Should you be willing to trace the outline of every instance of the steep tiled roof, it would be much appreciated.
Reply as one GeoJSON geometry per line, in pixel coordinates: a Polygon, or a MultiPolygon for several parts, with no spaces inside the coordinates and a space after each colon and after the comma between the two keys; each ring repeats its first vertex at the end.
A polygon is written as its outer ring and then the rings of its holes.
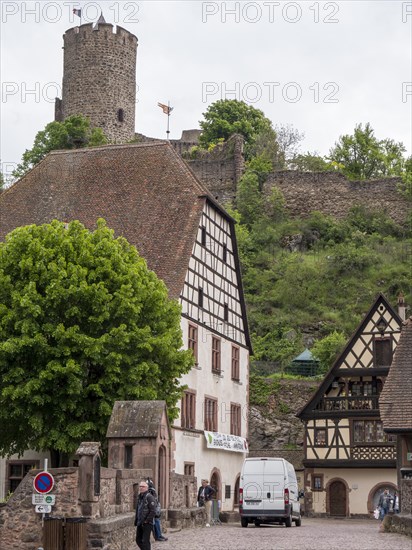
{"type": "Polygon", "coordinates": [[[22,179],[0,195],[0,242],[13,229],[21,225],[48,223],[55,218],[61,221],[79,220],[90,229],[95,228],[97,219],[104,218],[117,236],[122,235],[135,246],[153,271],[166,283],[171,297],[177,298],[182,289],[200,218],[207,196],[214,202],[205,188],[168,143],[161,142],[155,144],[111,146],[75,150],[52,152],[22,179]]]}
{"type": "Polygon", "coordinates": [[[401,334],[387,378],[379,400],[380,412],[385,430],[395,432],[412,431],[412,316],[403,324],[401,334]]]}
{"type": "Polygon", "coordinates": [[[166,401],[116,401],[114,405],[106,436],[108,438],[120,438],[157,437],[160,427],[162,416],[164,416],[167,423],[166,405],[166,401]]]}

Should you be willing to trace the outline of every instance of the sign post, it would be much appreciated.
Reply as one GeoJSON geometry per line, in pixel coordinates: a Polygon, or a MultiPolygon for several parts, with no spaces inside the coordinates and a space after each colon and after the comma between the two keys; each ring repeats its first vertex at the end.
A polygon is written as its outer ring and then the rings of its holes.
{"type": "Polygon", "coordinates": [[[51,512],[53,503],[55,505],[55,495],[48,495],[54,486],[54,478],[47,470],[48,460],[45,458],[44,465],[44,470],[36,475],[33,482],[33,485],[36,492],[32,496],[32,502],[35,506],[35,513],[42,513],[42,524],[43,526],[45,514],[51,512]]]}

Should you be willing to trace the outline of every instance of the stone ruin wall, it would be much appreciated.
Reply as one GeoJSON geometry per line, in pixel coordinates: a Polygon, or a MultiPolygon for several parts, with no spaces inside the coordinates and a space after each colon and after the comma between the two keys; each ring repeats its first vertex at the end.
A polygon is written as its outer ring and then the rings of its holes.
{"type": "MultiPolygon", "coordinates": [[[[397,223],[405,225],[412,209],[412,203],[401,195],[397,189],[401,178],[387,178],[365,181],[350,181],[342,174],[334,172],[305,172],[286,170],[272,172],[268,177],[262,190],[268,195],[273,187],[279,188],[285,197],[287,210],[292,218],[307,217],[312,211],[319,211],[336,219],[344,219],[353,206],[362,205],[374,210],[383,210],[397,223]]],[[[190,150],[197,145],[196,134],[187,131],[182,133],[182,139],[169,141],[176,151],[181,155],[198,178],[208,189],[214,198],[224,206],[235,203],[237,186],[245,168],[243,153],[243,138],[234,134],[223,146],[217,146],[213,151],[200,154],[197,158],[190,158],[190,150]],[[190,137],[193,141],[184,140],[190,137]]],[[[136,134],[140,142],[164,141],[136,134]]]]}
{"type": "MultiPolygon", "coordinates": [[[[263,193],[269,194],[273,187],[280,189],[286,199],[286,209],[292,218],[307,217],[314,211],[319,211],[336,219],[343,219],[354,205],[362,205],[372,210],[384,210],[392,220],[402,225],[406,225],[412,209],[412,204],[397,191],[400,178],[388,178],[366,181],[350,181],[342,174],[330,172],[322,172],[316,173],[292,171],[278,171],[270,173],[263,187],[263,193]]],[[[218,161],[198,159],[187,162],[198,177],[208,188],[214,197],[225,206],[236,201],[236,189],[239,179],[236,160],[231,158],[218,161]]]]}
{"type": "Polygon", "coordinates": [[[270,174],[264,185],[264,192],[268,194],[273,187],[278,187],[285,196],[287,209],[292,217],[304,217],[315,211],[319,211],[325,214],[330,215],[337,219],[344,219],[352,206],[361,205],[373,210],[384,210],[395,222],[404,225],[407,220],[412,208],[412,204],[398,192],[397,187],[401,178],[388,178],[365,181],[350,181],[342,174],[330,172],[310,173],[294,171],[278,171],[270,174]]]}

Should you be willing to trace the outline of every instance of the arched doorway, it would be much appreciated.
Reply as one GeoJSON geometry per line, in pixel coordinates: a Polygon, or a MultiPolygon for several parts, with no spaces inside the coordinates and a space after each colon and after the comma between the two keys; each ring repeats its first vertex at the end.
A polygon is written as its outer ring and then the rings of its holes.
{"type": "Polygon", "coordinates": [[[158,490],[159,500],[161,504],[162,508],[166,508],[169,504],[166,502],[167,496],[166,481],[167,477],[166,468],[167,463],[166,458],[166,450],[163,445],[159,447],[158,462],[158,490]]]}
{"type": "Polygon", "coordinates": [[[235,482],[233,498],[233,505],[234,507],[238,507],[239,505],[239,491],[240,479],[240,475],[238,475],[235,482]]]}
{"type": "Polygon", "coordinates": [[[212,473],[210,481],[210,485],[215,489],[215,494],[213,495],[213,499],[217,500],[221,500],[221,479],[219,470],[215,469],[212,473]]]}
{"type": "Polygon", "coordinates": [[[328,487],[329,515],[334,516],[347,516],[347,500],[348,496],[347,493],[346,486],[343,481],[337,480],[333,480],[328,487]]]}

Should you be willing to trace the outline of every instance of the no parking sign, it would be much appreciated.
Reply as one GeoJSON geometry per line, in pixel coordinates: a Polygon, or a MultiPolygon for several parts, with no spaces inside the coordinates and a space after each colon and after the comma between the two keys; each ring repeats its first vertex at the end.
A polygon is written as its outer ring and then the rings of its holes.
{"type": "Polygon", "coordinates": [[[52,475],[47,471],[43,471],[36,475],[33,482],[34,488],[38,493],[42,494],[46,494],[50,492],[53,488],[54,484],[54,479],[52,475]]]}

